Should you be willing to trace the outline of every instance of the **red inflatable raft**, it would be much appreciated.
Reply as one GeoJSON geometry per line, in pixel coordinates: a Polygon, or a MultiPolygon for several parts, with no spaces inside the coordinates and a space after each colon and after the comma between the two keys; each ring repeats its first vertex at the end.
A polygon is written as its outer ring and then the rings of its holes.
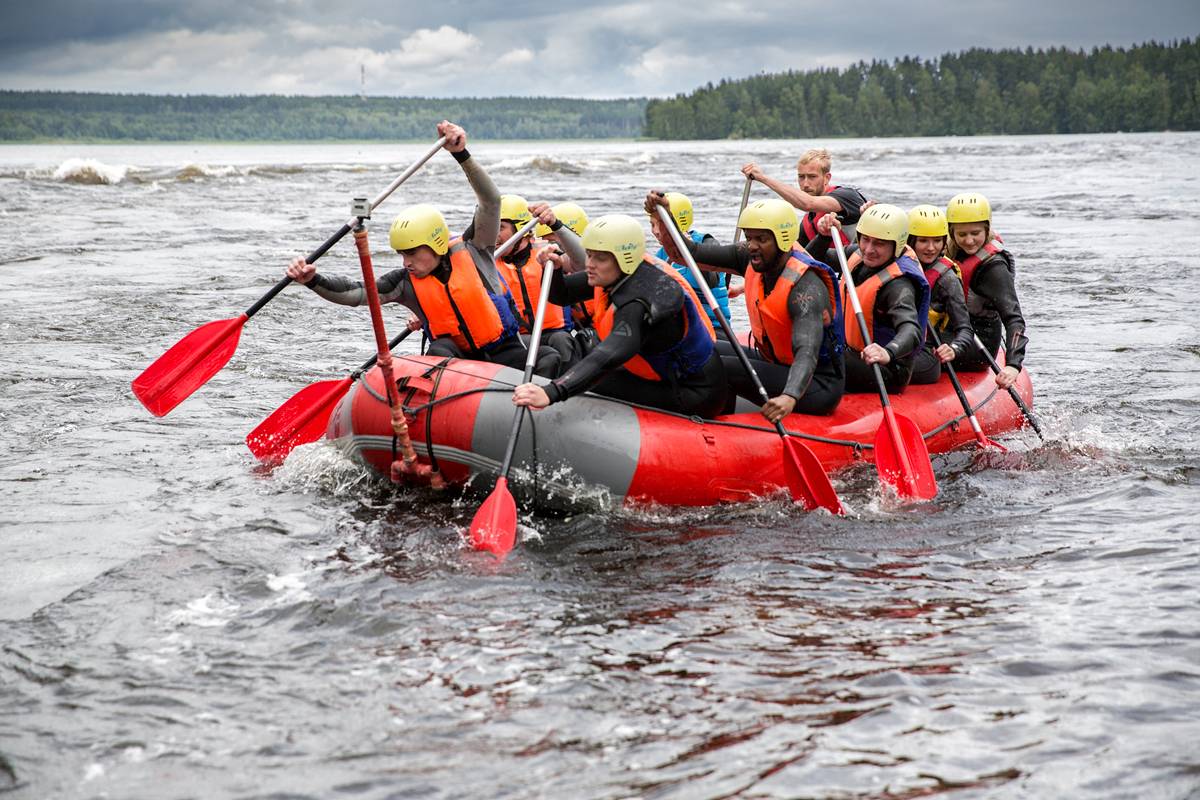
{"type": "MultiPolygon", "coordinates": [[[[702,505],[745,500],[786,489],[781,439],[756,410],[703,420],[640,407],[590,394],[564,401],[525,417],[511,474],[518,485],[536,475],[539,499],[597,499],[608,502],[702,505]]],[[[464,484],[477,475],[491,487],[499,469],[513,418],[512,392],[522,373],[490,363],[419,356],[396,356],[393,367],[404,407],[409,410],[411,439],[422,463],[436,463],[447,483],[464,484]]],[[[847,394],[831,417],[789,415],[784,426],[801,437],[830,472],[861,460],[872,461],[874,436],[882,420],[877,394],[847,394]]],[[[391,419],[378,367],[358,380],[332,414],[325,437],[386,476],[392,461],[391,419]]],[[[947,377],[934,385],[912,386],[891,398],[894,409],[917,423],[931,454],[973,445],[974,435],[947,377]]],[[[963,387],[985,432],[993,437],[1021,426],[1022,414],[1006,391],[998,391],[989,372],[961,373],[963,387]]],[[[1015,386],[1026,403],[1032,405],[1032,385],[1024,370],[1015,386]]]]}

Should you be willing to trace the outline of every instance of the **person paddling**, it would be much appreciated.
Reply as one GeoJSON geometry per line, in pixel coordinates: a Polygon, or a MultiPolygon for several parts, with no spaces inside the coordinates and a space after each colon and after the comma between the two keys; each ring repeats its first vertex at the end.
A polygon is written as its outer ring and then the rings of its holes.
{"type": "Polygon", "coordinates": [[[971,353],[975,350],[974,335],[967,309],[958,265],[945,256],[948,228],[945,213],[939,208],[928,204],[916,206],[909,211],[908,242],[923,270],[930,288],[929,331],[925,342],[915,355],[911,384],[929,384],[937,382],[942,371],[942,365],[953,361],[961,354],[971,353]]]}
{"type": "MultiPolygon", "coordinates": [[[[671,217],[684,237],[696,243],[717,243],[715,237],[710,234],[699,232],[693,229],[694,212],[692,201],[685,195],[678,192],[667,192],[665,196],[666,206],[671,217]]],[[[718,304],[721,313],[728,319],[730,315],[729,296],[729,273],[708,271],[703,273],[705,280],[718,304]]],[[[662,228],[662,224],[655,213],[650,213],[651,231],[661,246],[656,254],[657,258],[670,261],[666,247],[671,239],[670,234],[662,228]]],[[[671,261],[671,266],[677,270],[699,296],[700,288],[690,270],[685,264],[671,261]]],[[[718,338],[725,339],[714,311],[705,307],[718,338]]]]}
{"type": "MultiPolygon", "coordinates": [[[[457,160],[477,196],[478,206],[467,238],[453,238],[440,211],[429,205],[412,205],[399,213],[390,227],[390,246],[403,256],[404,267],[388,272],[375,280],[381,303],[402,303],[419,316],[431,342],[427,352],[432,355],[494,362],[521,370],[527,352],[518,335],[517,311],[496,269],[492,255],[499,227],[500,195],[490,177],[467,150],[467,134],[463,128],[445,120],[437,126],[438,135],[447,137],[445,147],[457,160]]],[[[333,303],[354,306],[366,303],[366,293],[360,281],[323,275],[299,256],[287,267],[287,275],[333,303]]]]}
{"type": "MultiPolygon", "coordinates": [[[[832,414],[844,393],[845,371],[843,362],[842,311],[833,269],[809,256],[795,240],[800,226],[794,207],[781,199],[768,199],[749,204],[737,220],[745,241],[732,245],[683,240],[696,262],[710,269],[727,271],[745,278],[745,303],[750,320],[752,341],[744,350],[770,397],[760,413],[773,424],[792,412],[823,415],[832,414]]],[[[762,402],[757,388],[740,363],[733,348],[742,345],[721,340],[717,345],[735,393],[753,402],[762,402]]],[[[650,191],[645,202],[649,209],[664,201],[660,192],[650,191]]],[[[682,254],[672,253],[672,259],[682,260],[682,254]]]]}
{"type": "MultiPolygon", "coordinates": [[[[726,403],[726,382],[721,360],[714,348],[715,335],[691,287],[667,264],[645,253],[645,232],[638,220],[626,215],[614,214],[601,217],[590,224],[581,239],[587,252],[586,271],[567,275],[556,269],[551,285],[549,302],[573,305],[591,296],[595,301],[595,328],[600,342],[593,351],[559,377],[544,386],[529,382],[516,387],[513,404],[539,409],[587,391],[674,412],[705,417],[716,416],[726,403]]],[[[561,257],[554,255],[551,263],[561,264],[561,257]]]]}
{"type": "MultiPolygon", "coordinates": [[[[872,341],[864,342],[857,321],[850,315],[845,316],[846,364],[846,391],[851,392],[875,392],[878,388],[870,365],[879,364],[887,392],[899,393],[909,383],[915,354],[925,339],[929,304],[929,285],[908,244],[908,216],[901,208],[890,204],[873,204],[864,212],[857,225],[857,243],[848,247],[847,260],[872,341]]],[[[828,237],[839,224],[835,214],[826,214],[818,223],[819,235],[828,237]]],[[[837,263],[837,252],[828,251],[825,258],[827,265],[837,263]]],[[[843,307],[849,303],[843,281],[843,307]]]]}
{"type": "Polygon", "coordinates": [[[817,221],[827,213],[836,213],[842,228],[843,245],[847,244],[854,239],[854,227],[860,218],[866,199],[857,187],[833,184],[831,170],[832,156],[824,148],[814,148],[803,153],[797,163],[797,188],[766,175],[755,162],[746,163],[741,170],[744,175],[765,185],[797,209],[805,213],[801,221],[802,227],[795,239],[806,247],[817,235],[817,221]]]}
{"type": "MultiPolygon", "coordinates": [[[[553,243],[535,235],[536,228],[525,235],[505,254],[496,258],[496,266],[512,294],[517,310],[520,333],[527,336],[531,333],[536,313],[537,300],[540,294],[545,249],[557,247],[571,253],[572,261],[581,262],[586,258],[577,236],[558,221],[549,205],[545,203],[528,204],[522,196],[507,194],[501,196],[499,233],[496,242],[497,249],[518,233],[521,228],[536,217],[545,229],[557,236],[553,243]]],[[[572,334],[573,322],[570,308],[559,305],[548,305],[543,322],[542,342],[557,353],[559,365],[542,374],[561,374],[578,358],[572,334]]]]}
{"type": "MultiPolygon", "coordinates": [[[[950,236],[947,249],[950,257],[959,263],[972,327],[991,355],[996,354],[1002,341],[1006,349],[1005,366],[995,377],[995,384],[1003,390],[1014,384],[1021,370],[1027,346],[1026,328],[1015,286],[1015,260],[992,229],[990,202],[980,193],[963,193],[951,198],[946,211],[950,236]]],[[[988,368],[986,357],[975,348],[970,348],[955,365],[958,370],[978,370],[988,368]]]]}

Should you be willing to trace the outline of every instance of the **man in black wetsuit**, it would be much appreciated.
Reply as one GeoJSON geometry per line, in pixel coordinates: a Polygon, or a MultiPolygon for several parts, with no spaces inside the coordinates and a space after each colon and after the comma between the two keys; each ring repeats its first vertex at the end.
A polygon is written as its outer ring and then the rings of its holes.
{"type": "MultiPolygon", "coordinates": [[[[738,220],[746,241],[731,245],[683,240],[697,263],[707,269],[728,272],[745,277],[745,300],[752,329],[752,345],[744,349],[771,399],[761,407],[763,416],[773,423],[791,413],[832,414],[844,392],[841,315],[835,274],[830,268],[810,257],[794,240],[800,227],[795,209],[784,200],[770,199],[749,204],[738,220]]],[[[739,395],[756,403],[762,400],[732,347],[741,345],[720,341],[718,345],[731,385],[739,395]]],[[[662,201],[661,192],[650,191],[645,202],[649,210],[662,201]]],[[[672,260],[682,261],[682,254],[672,254],[673,241],[667,251],[672,260]]]]}
{"type": "Polygon", "coordinates": [[[762,183],[804,214],[796,240],[805,248],[817,234],[817,221],[828,212],[836,214],[843,229],[843,245],[853,241],[855,228],[866,200],[857,187],[833,185],[831,179],[831,155],[823,147],[803,152],[797,163],[797,188],[766,175],[756,163],[750,162],[743,166],[741,171],[745,176],[762,183]]]}
{"type": "MultiPolygon", "coordinates": [[[[929,288],[923,272],[907,245],[908,215],[901,208],[888,204],[876,204],[864,212],[857,225],[857,244],[847,248],[847,259],[871,340],[864,342],[847,293],[848,287],[843,283],[843,305],[845,309],[846,387],[847,392],[872,392],[878,389],[871,366],[878,363],[888,392],[901,392],[910,380],[915,353],[924,341],[929,305],[929,288]]],[[[838,221],[833,213],[818,220],[818,238],[810,247],[833,243],[830,234],[838,221]]],[[[825,252],[825,264],[840,264],[835,250],[825,252]]]]}
{"type": "Polygon", "coordinates": [[[645,256],[645,233],[638,221],[626,215],[608,215],[591,222],[581,239],[587,255],[585,272],[568,275],[557,269],[551,282],[550,302],[567,305],[595,298],[595,328],[600,343],[584,358],[546,386],[530,383],[517,386],[512,399],[516,405],[539,409],[589,390],[602,395],[684,414],[712,417],[724,408],[727,391],[723,366],[714,348],[715,335],[698,299],[680,275],[667,264],[645,256]]]}

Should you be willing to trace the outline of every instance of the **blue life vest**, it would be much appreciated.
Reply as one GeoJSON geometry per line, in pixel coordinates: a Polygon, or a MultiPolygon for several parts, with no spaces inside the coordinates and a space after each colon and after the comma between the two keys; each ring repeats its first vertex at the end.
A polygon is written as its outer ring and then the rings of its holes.
{"type": "MultiPolygon", "coordinates": [[[[718,273],[718,285],[710,289],[722,313],[726,319],[730,319],[730,311],[728,290],[729,278],[728,273],[718,273]]],[[[715,314],[704,300],[702,291],[686,264],[671,263],[671,266],[675,268],[695,291],[714,326],[719,326],[719,321],[715,314]]],[[[705,234],[693,230],[688,232],[688,236],[697,244],[701,244],[705,238],[705,234]]],[[[667,257],[665,249],[661,246],[655,257],[665,261],[667,257]]]]}

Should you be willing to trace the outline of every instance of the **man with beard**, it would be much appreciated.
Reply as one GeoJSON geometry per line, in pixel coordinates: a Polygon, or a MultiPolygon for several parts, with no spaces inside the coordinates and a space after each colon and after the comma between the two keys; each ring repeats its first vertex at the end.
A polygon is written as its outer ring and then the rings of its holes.
{"type": "MultiPolygon", "coordinates": [[[[792,412],[823,415],[832,413],[843,395],[845,378],[842,351],[842,313],[833,270],[811,257],[796,243],[800,225],[796,212],[787,201],[773,199],[754,202],[743,211],[738,222],[746,240],[736,244],[698,243],[685,239],[684,243],[701,269],[728,272],[745,277],[745,300],[752,330],[750,346],[744,349],[771,398],[762,408],[762,415],[773,424],[792,412]]],[[[761,398],[732,348],[742,345],[720,341],[718,345],[732,387],[739,395],[755,402],[761,398]]],[[[648,212],[667,202],[663,193],[651,190],[645,201],[648,212]]],[[[667,252],[672,261],[683,261],[682,254],[673,252],[673,241],[667,252]]]]}

